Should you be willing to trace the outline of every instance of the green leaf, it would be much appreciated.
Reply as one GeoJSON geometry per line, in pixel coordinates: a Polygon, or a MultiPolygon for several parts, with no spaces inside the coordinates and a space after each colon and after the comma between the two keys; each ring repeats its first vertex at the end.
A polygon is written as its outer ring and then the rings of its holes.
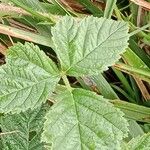
{"type": "Polygon", "coordinates": [[[131,150],[149,150],[150,148],[150,133],[144,135],[143,136],[132,139],[128,144],[128,149],[131,150]]]}
{"type": "Polygon", "coordinates": [[[7,63],[1,67],[0,68],[0,112],[4,112],[6,113],[11,111],[16,112],[24,111],[28,109],[29,108],[36,108],[36,107],[41,105],[41,103],[45,102],[52,92],[53,92],[56,85],[59,80],[59,73],[57,68],[55,64],[36,46],[33,46],[35,45],[29,43],[25,43],[25,45],[19,43],[9,49],[8,54],[6,61],[7,63]]]}
{"type": "Polygon", "coordinates": [[[28,111],[23,113],[10,115],[11,114],[4,115],[1,119],[1,128],[2,132],[1,133],[1,137],[2,149],[5,150],[44,150],[44,144],[40,139],[43,127],[44,118],[46,111],[49,106],[45,105],[41,107],[34,110],[35,111],[28,110],[28,111]]]}
{"type": "Polygon", "coordinates": [[[46,117],[46,121],[44,125],[44,131],[42,135],[42,140],[47,143],[52,144],[52,149],[55,150],[86,150],[109,150],[107,149],[115,150],[119,149],[121,140],[126,136],[128,131],[127,126],[127,121],[122,117],[123,113],[118,109],[113,107],[113,105],[109,103],[106,99],[91,92],[85,90],[77,89],[73,89],[72,92],[66,91],[59,96],[58,97],[57,103],[52,106],[51,110],[47,113],[46,117]]]}
{"type": "Polygon", "coordinates": [[[129,37],[128,32],[128,27],[127,23],[119,21],[115,21],[103,18],[89,17],[85,18],[81,20],[76,20],[71,17],[66,16],[61,19],[52,30],[54,45],[55,43],[55,50],[60,61],[62,70],[68,75],[72,76],[93,75],[97,74],[104,71],[109,68],[108,67],[112,65],[120,58],[120,54],[122,54],[127,47],[128,43],[127,42],[129,37]]]}

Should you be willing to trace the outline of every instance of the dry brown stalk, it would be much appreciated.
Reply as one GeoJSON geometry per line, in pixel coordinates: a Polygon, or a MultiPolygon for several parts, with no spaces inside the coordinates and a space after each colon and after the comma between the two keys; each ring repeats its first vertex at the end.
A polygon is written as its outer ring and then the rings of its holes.
{"type": "Polygon", "coordinates": [[[143,7],[145,9],[150,10],[150,3],[144,0],[129,0],[136,4],[143,7]]]}
{"type": "Polygon", "coordinates": [[[10,5],[6,4],[0,3],[0,12],[7,12],[14,13],[22,15],[31,15],[29,13],[22,9],[21,8],[10,5]]]}

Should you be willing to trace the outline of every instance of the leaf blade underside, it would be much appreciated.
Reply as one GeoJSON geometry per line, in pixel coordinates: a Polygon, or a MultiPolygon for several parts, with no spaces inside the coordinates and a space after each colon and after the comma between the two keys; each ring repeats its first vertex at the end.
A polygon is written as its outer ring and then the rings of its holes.
{"type": "Polygon", "coordinates": [[[73,76],[93,75],[104,71],[108,69],[108,67],[112,65],[120,58],[120,54],[124,52],[128,45],[129,34],[128,33],[128,27],[127,23],[121,21],[117,21],[111,20],[104,18],[88,17],[81,20],[81,21],[73,19],[72,17],[66,16],[55,25],[52,29],[53,40],[55,45],[55,51],[60,61],[62,70],[68,75],[73,76]]]}
{"type": "Polygon", "coordinates": [[[35,108],[41,105],[41,103],[45,102],[50,94],[53,92],[55,87],[59,80],[59,71],[58,71],[56,66],[38,47],[33,45],[34,44],[26,43],[25,42],[25,46],[20,43],[19,43],[9,49],[7,58],[6,59],[6,64],[1,67],[0,68],[0,112],[4,112],[6,113],[11,111],[14,112],[18,112],[27,110],[29,108],[35,108]]]}
{"type": "Polygon", "coordinates": [[[39,107],[34,110],[33,111],[29,110],[25,112],[22,112],[18,114],[7,114],[3,116],[2,115],[0,121],[1,125],[1,129],[3,134],[1,136],[1,141],[2,147],[0,147],[4,150],[11,150],[9,149],[16,150],[44,150],[44,143],[40,141],[41,137],[42,129],[43,129],[44,117],[49,107],[47,104],[42,105],[44,106],[39,107]]]}
{"type": "Polygon", "coordinates": [[[79,89],[73,89],[72,93],[62,94],[60,101],[52,106],[51,110],[47,113],[46,117],[46,121],[44,124],[44,131],[42,135],[42,139],[44,142],[52,144],[52,149],[55,150],[59,149],[60,150],[92,150],[90,149],[97,150],[107,150],[111,148],[113,150],[120,149],[120,141],[126,136],[128,131],[127,126],[127,121],[122,117],[123,113],[117,109],[112,106],[106,99],[91,92],[79,89]]]}
{"type": "Polygon", "coordinates": [[[139,136],[135,138],[134,138],[130,141],[129,142],[127,145],[129,150],[149,150],[150,148],[150,133],[146,133],[148,134],[144,134],[143,136],[139,136]]]}

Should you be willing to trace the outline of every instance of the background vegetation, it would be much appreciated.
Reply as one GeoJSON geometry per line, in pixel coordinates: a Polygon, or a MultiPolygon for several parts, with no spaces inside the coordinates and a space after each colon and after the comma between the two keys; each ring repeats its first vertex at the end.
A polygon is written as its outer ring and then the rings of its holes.
{"type": "Polygon", "coordinates": [[[129,1],[125,0],[88,0],[1,0],[0,7],[0,63],[1,65],[5,63],[5,57],[8,48],[18,42],[24,43],[26,41],[32,42],[36,44],[47,53],[46,54],[55,61],[57,61],[56,56],[52,48],[53,44],[51,40],[51,28],[62,16],[67,15],[82,18],[86,16],[91,15],[98,17],[102,17],[111,18],[115,20],[123,20],[128,22],[130,28],[129,30],[130,34],[129,47],[123,55],[119,62],[118,62],[107,71],[102,74],[80,78],[69,78],[69,80],[74,87],[81,87],[95,92],[102,95],[106,98],[113,99],[111,102],[117,107],[121,109],[129,120],[130,138],[136,137],[139,135],[150,132],[150,84],[149,86],[150,80],[150,0],[145,1],[141,0],[133,0],[129,1]]]}

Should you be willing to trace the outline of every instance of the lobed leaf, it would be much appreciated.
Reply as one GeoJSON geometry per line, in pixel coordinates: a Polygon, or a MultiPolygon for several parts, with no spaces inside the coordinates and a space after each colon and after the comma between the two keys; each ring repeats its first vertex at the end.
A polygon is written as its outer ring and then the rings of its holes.
{"type": "Polygon", "coordinates": [[[56,66],[51,60],[51,59],[46,56],[38,47],[33,45],[34,44],[27,43],[23,45],[19,43],[9,49],[8,54],[6,61],[7,63],[1,67],[0,68],[0,112],[4,112],[6,113],[11,111],[14,112],[18,112],[27,110],[29,108],[35,108],[41,105],[41,103],[45,102],[51,93],[54,91],[55,87],[59,80],[59,72],[56,66]]]}
{"type": "Polygon", "coordinates": [[[60,61],[62,70],[68,75],[73,76],[94,75],[104,71],[110,66],[114,64],[120,57],[120,56],[128,45],[129,34],[128,33],[128,27],[127,23],[120,21],[116,21],[103,18],[89,17],[82,19],[81,21],[73,19],[73,17],[66,16],[61,19],[52,29],[53,40],[55,45],[55,50],[60,61]]]}
{"type": "Polygon", "coordinates": [[[44,124],[44,131],[42,135],[42,139],[43,141],[52,145],[51,149],[56,150],[111,150],[120,150],[120,143],[125,136],[126,136],[128,131],[127,127],[128,125],[126,120],[122,117],[123,113],[118,109],[113,107],[113,105],[109,103],[106,99],[91,92],[79,89],[74,89],[72,92],[66,91],[56,98],[60,98],[58,99],[56,104],[53,105],[51,109],[46,116],[46,121],[44,124]]]}

